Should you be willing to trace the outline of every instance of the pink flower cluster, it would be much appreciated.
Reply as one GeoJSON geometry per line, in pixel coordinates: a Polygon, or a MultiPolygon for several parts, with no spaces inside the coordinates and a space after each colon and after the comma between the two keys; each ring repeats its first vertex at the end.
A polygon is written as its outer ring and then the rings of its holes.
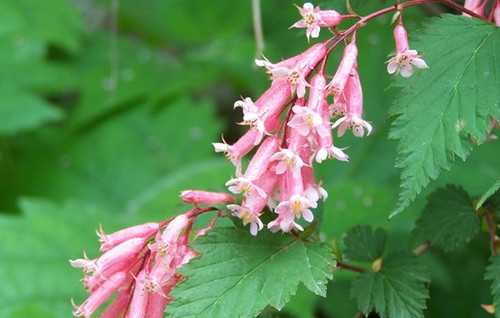
{"type": "MultiPolygon", "coordinates": [[[[147,223],[120,230],[111,234],[107,234],[101,229],[98,233],[101,244],[100,250],[104,253],[95,259],[89,259],[85,254],[83,259],[70,260],[71,266],[81,268],[84,274],[83,284],[86,291],[90,292],[90,296],[79,306],[74,305],[75,309],[73,313],[75,317],[89,318],[108,300],[113,299],[98,317],[103,318],[163,318],[165,307],[173,300],[168,294],[174,286],[184,278],[176,270],[198,254],[188,246],[189,236],[196,218],[200,214],[215,209],[211,208],[200,209],[197,204],[214,204],[226,202],[232,199],[228,194],[189,190],[181,193],[181,197],[184,201],[196,204],[194,209],[162,223],[147,223]]],[[[197,231],[196,236],[203,234],[214,225],[217,216],[207,228],[197,231]]]]}
{"type": "MultiPolygon", "coordinates": [[[[274,64],[266,59],[255,61],[258,66],[264,67],[271,76],[271,85],[255,102],[248,97],[234,103],[234,107],[243,109],[243,119],[240,124],[249,126],[249,130],[231,146],[225,142],[212,144],[217,152],[224,152],[226,156],[236,167],[235,177],[225,183],[231,193],[243,195],[240,203],[227,205],[233,216],[242,219],[244,225],[250,225],[250,231],[253,236],[265,227],[260,217],[266,207],[275,213],[275,219],[267,224],[268,230],[288,232],[294,229],[303,230],[298,220],[310,222],[315,218],[312,212],[320,198],[326,199],[327,193],[315,179],[313,167],[314,162],[320,163],[328,158],[347,161],[348,157],[343,150],[334,144],[333,129],[340,138],[349,128],[357,138],[372,133],[372,125],[363,118],[363,92],[357,68],[356,29],[344,49],[342,58],[334,75],[325,74],[328,56],[333,48],[330,44],[336,36],[327,41],[313,45],[303,53],[274,64]],[[244,170],[241,160],[256,147],[258,148],[244,170]]],[[[398,54],[388,61],[388,72],[410,77],[414,67],[426,69],[427,65],[415,50],[409,50],[406,32],[400,20],[394,32],[398,54]]],[[[299,11],[303,18],[292,26],[306,29],[307,38],[318,37],[321,27],[334,28],[344,19],[352,16],[342,15],[333,10],[322,10],[306,2],[299,11]]]]}

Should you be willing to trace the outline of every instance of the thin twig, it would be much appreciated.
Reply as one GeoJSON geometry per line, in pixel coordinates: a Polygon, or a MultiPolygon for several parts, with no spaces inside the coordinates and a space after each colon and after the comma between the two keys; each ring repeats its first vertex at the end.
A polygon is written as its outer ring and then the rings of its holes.
{"type": "Polygon", "coordinates": [[[259,58],[262,56],[264,49],[264,38],[262,24],[261,13],[260,0],[252,0],[253,25],[256,43],[256,57],[259,58]]]}
{"type": "Polygon", "coordinates": [[[490,235],[491,243],[494,256],[498,253],[498,239],[496,235],[495,228],[495,226],[491,213],[492,212],[487,209],[486,210],[485,216],[490,235]]]}
{"type": "Polygon", "coordinates": [[[337,267],[338,267],[351,270],[353,271],[360,272],[360,273],[368,271],[369,270],[365,268],[349,264],[339,261],[337,261],[337,267]]]}
{"type": "Polygon", "coordinates": [[[418,257],[419,256],[423,254],[431,245],[430,242],[425,242],[425,243],[419,246],[415,249],[413,250],[413,254],[418,257]]]}

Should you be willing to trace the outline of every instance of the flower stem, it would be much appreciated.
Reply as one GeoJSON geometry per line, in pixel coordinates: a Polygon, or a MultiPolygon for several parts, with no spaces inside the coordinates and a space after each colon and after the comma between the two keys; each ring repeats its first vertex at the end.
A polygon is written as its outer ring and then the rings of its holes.
{"type": "Polygon", "coordinates": [[[495,229],[495,225],[492,217],[491,212],[489,209],[487,209],[485,215],[486,222],[489,230],[492,248],[493,254],[497,256],[498,250],[498,243],[499,241],[496,235],[495,229]]]}
{"type": "Polygon", "coordinates": [[[426,3],[440,2],[459,11],[467,14],[476,18],[487,21],[485,17],[480,16],[461,5],[454,2],[450,0],[413,0],[400,4],[398,0],[393,6],[387,7],[378,11],[372,13],[360,18],[359,21],[354,24],[346,30],[341,32],[336,40],[329,49],[327,53],[328,54],[338,45],[343,41],[351,34],[371,20],[375,18],[394,11],[401,10],[407,7],[425,4],[426,3]]]}
{"type": "Polygon", "coordinates": [[[360,272],[360,273],[368,271],[366,268],[349,264],[339,261],[337,261],[337,267],[347,269],[358,272],[360,272]]]}

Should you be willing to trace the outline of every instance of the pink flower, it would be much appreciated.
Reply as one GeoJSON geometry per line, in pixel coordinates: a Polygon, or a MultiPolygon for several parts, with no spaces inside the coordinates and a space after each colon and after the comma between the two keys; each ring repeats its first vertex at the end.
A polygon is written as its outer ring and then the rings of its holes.
{"type": "Polygon", "coordinates": [[[240,205],[229,205],[226,207],[232,211],[232,215],[241,219],[242,219],[244,226],[250,223],[250,233],[254,236],[256,236],[258,231],[262,230],[263,224],[259,217],[260,213],[258,213],[250,207],[249,207],[244,204],[240,205]]]}
{"type": "Polygon", "coordinates": [[[232,162],[236,166],[237,170],[237,174],[241,174],[241,159],[255,147],[257,140],[259,144],[262,135],[258,129],[253,127],[249,130],[237,141],[233,145],[229,145],[225,142],[221,143],[211,143],[214,147],[216,152],[224,152],[226,158],[232,162]]]}
{"type": "Polygon", "coordinates": [[[159,230],[160,224],[155,222],[152,222],[134,226],[115,232],[111,234],[105,234],[102,226],[97,234],[101,243],[100,251],[106,251],[132,238],[142,238],[146,239],[154,234],[159,230]]]}
{"type": "Polygon", "coordinates": [[[354,35],[351,41],[344,49],[342,59],[334,76],[331,81],[328,85],[327,89],[335,96],[337,96],[342,93],[349,77],[349,75],[357,60],[357,56],[358,52],[357,48],[354,35]]]}
{"type": "Polygon", "coordinates": [[[337,120],[332,126],[333,129],[339,127],[337,132],[339,137],[343,135],[347,129],[352,129],[354,136],[359,137],[363,137],[366,129],[368,135],[372,132],[372,127],[368,122],[362,119],[363,105],[363,99],[362,88],[356,68],[354,66],[347,83],[346,88],[344,93],[347,95],[347,115],[337,120]]]}
{"type": "Polygon", "coordinates": [[[239,123],[241,125],[247,125],[251,127],[255,128],[259,131],[260,135],[256,139],[254,142],[255,145],[260,143],[265,133],[267,133],[265,129],[265,123],[264,119],[260,115],[258,107],[255,105],[251,99],[247,97],[244,100],[235,102],[234,108],[241,107],[243,111],[243,122],[239,123]]]}
{"type": "Polygon", "coordinates": [[[387,70],[389,74],[400,73],[404,77],[410,77],[413,72],[413,66],[420,68],[428,68],[426,62],[422,59],[421,59],[416,50],[410,50],[409,48],[406,30],[405,29],[401,22],[399,22],[394,31],[394,35],[396,43],[397,55],[388,60],[387,70]]]}
{"type": "Polygon", "coordinates": [[[322,119],[321,115],[314,111],[309,108],[299,105],[295,105],[292,109],[295,114],[291,120],[287,124],[287,125],[296,129],[301,136],[307,136],[313,132],[317,132],[321,136],[325,136],[328,134],[328,130],[325,126],[322,119]]]}
{"type": "Polygon", "coordinates": [[[344,17],[334,10],[322,10],[318,7],[314,8],[313,4],[309,3],[304,3],[302,8],[296,6],[303,18],[299,21],[295,23],[292,27],[301,28],[307,28],[306,33],[308,41],[310,37],[315,38],[319,36],[321,26],[322,27],[335,27],[341,22],[344,17]]]}
{"type": "Polygon", "coordinates": [[[266,196],[266,193],[261,189],[257,186],[250,180],[244,177],[238,177],[240,178],[235,178],[231,179],[225,183],[225,186],[227,186],[229,191],[235,194],[243,193],[246,196],[250,195],[253,191],[255,191],[260,195],[264,197],[266,196]]]}
{"type": "Polygon", "coordinates": [[[314,208],[318,205],[313,201],[303,196],[297,195],[292,195],[288,201],[283,201],[276,207],[275,212],[279,215],[277,219],[273,221],[268,224],[268,228],[273,232],[275,232],[280,229],[284,232],[289,232],[294,227],[303,232],[303,228],[295,222],[295,218],[303,217],[307,222],[311,222],[314,218],[314,216],[309,208],[314,208]]]}
{"type": "Polygon", "coordinates": [[[276,160],[280,162],[276,166],[276,174],[283,174],[286,170],[290,170],[294,176],[300,175],[300,170],[304,163],[300,156],[296,154],[291,150],[287,149],[281,149],[280,151],[271,156],[270,160],[272,161],[276,160]]]}
{"type": "Polygon", "coordinates": [[[203,204],[212,205],[221,203],[225,203],[229,201],[234,201],[235,199],[231,196],[226,193],[220,192],[214,192],[195,190],[185,190],[180,192],[180,196],[183,201],[187,203],[192,203],[196,205],[199,204],[203,204]]]}
{"type": "Polygon", "coordinates": [[[116,295],[99,317],[106,318],[124,317],[145,318],[162,318],[165,307],[173,298],[168,295],[171,290],[184,277],[177,272],[178,268],[197,255],[188,245],[191,230],[196,217],[200,214],[212,210],[196,208],[186,213],[179,215],[172,219],[161,223],[160,227],[144,225],[136,226],[113,233],[105,238],[121,239],[126,232],[143,238],[131,238],[111,248],[95,260],[83,259],[70,261],[74,267],[85,268],[94,266],[93,270],[84,270],[85,274],[84,283],[91,288],[87,288],[91,295],[79,306],[74,305],[75,309],[73,316],[78,317],[90,318],[94,312],[116,294],[116,295]],[[150,228],[155,228],[156,237],[148,236],[151,232],[150,228]],[[166,225],[165,229],[161,233],[161,227],[166,225]]]}
{"type": "Polygon", "coordinates": [[[265,173],[260,177],[256,184],[265,194],[265,197],[253,190],[243,201],[241,205],[228,205],[227,208],[232,211],[232,215],[243,220],[244,225],[250,224],[250,233],[255,236],[263,227],[263,225],[260,219],[260,214],[269,201],[278,181],[278,178],[274,171],[275,169],[275,164],[270,164],[267,168],[265,173]]]}
{"type": "Polygon", "coordinates": [[[266,67],[267,71],[271,74],[273,81],[286,82],[289,84],[291,93],[297,91],[297,95],[299,98],[304,96],[306,89],[309,85],[305,79],[314,68],[324,57],[326,53],[326,43],[320,43],[310,47],[308,50],[296,56],[275,64],[271,63],[267,59],[261,60],[255,60],[255,63],[259,66],[266,67]]]}

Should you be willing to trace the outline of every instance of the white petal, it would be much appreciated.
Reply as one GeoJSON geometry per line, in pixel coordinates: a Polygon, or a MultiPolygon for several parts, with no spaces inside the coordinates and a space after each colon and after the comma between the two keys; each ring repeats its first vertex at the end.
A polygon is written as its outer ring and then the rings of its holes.
{"type": "Polygon", "coordinates": [[[424,60],[420,58],[414,58],[411,63],[416,67],[419,68],[428,68],[428,66],[424,60]]]}
{"type": "Polygon", "coordinates": [[[393,57],[393,59],[389,60],[389,64],[387,66],[387,70],[389,74],[393,74],[397,71],[398,67],[397,63],[396,62],[393,57]]]}
{"type": "Polygon", "coordinates": [[[312,222],[314,218],[314,216],[312,212],[308,209],[305,209],[302,214],[302,217],[308,222],[312,222]]]}
{"type": "Polygon", "coordinates": [[[409,65],[408,66],[401,68],[400,73],[403,77],[407,78],[411,76],[413,72],[413,68],[409,65]]]}

